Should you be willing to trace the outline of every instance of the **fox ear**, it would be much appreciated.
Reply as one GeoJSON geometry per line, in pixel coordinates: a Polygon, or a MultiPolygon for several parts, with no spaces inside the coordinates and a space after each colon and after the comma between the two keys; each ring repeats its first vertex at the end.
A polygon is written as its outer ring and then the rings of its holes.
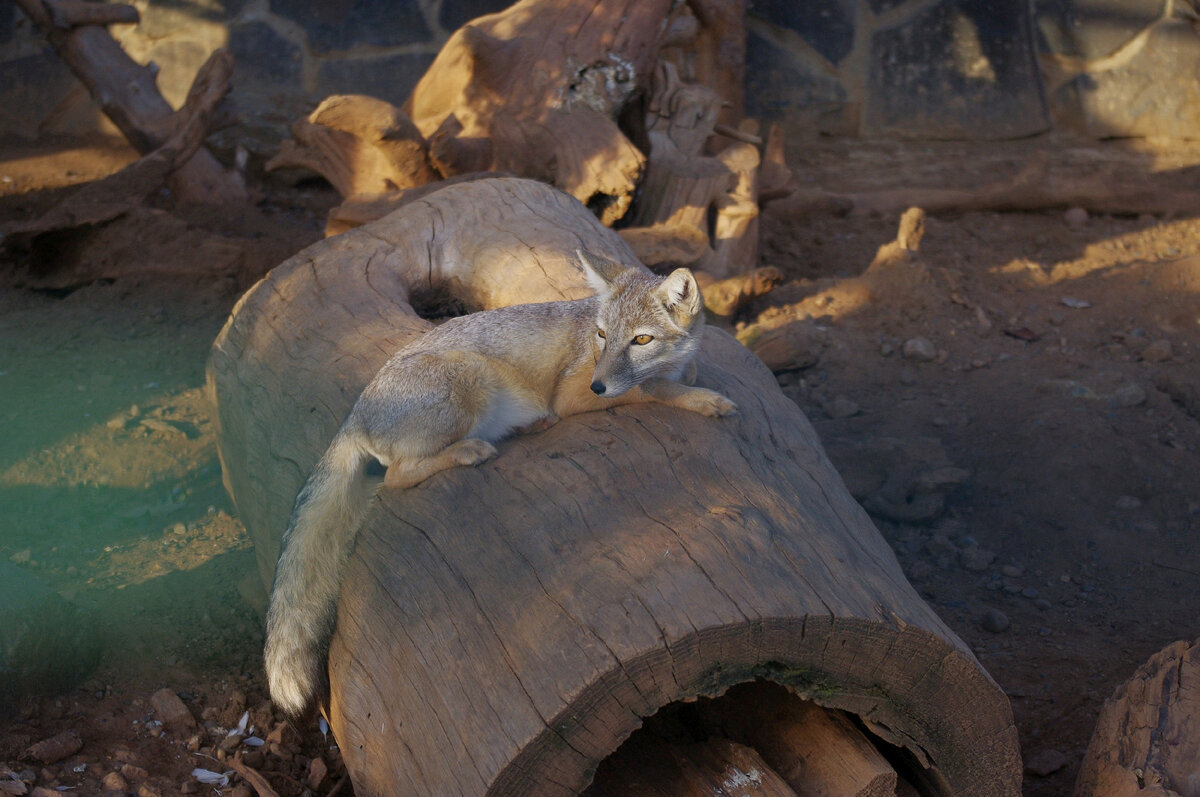
{"type": "Polygon", "coordinates": [[[611,292],[613,285],[620,274],[626,271],[627,267],[583,250],[576,250],[576,255],[582,266],[589,285],[598,295],[605,295],[611,292]]]}
{"type": "Polygon", "coordinates": [[[694,276],[691,271],[685,268],[679,268],[666,277],[655,289],[656,294],[670,313],[690,319],[699,314],[702,306],[699,288],[694,276]]]}

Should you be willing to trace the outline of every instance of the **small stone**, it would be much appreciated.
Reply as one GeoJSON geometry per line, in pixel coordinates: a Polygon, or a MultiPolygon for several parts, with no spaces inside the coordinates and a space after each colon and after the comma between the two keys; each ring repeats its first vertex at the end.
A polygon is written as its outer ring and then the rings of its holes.
{"type": "Polygon", "coordinates": [[[980,624],[983,629],[992,633],[1000,633],[1009,628],[1010,621],[1006,614],[996,609],[989,609],[981,619],[980,624]]]}
{"type": "Polygon", "coordinates": [[[137,797],[161,797],[161,793],[155,788],[147,784],[142,784],[137,791],[137,797]]]}
{"type": "Polygon", "coordinates": [[[1089,215],[1086,209],[1079,207],[1072,207],[1065,212],[1064,216],[1064,220],[1068,227],[1078,229],[1086,226],[1089,219],[1089,215]]]}
{"type": "Polygon", "coordinates": [[[1170,341],[1164,338],[1155,341],[1149,345],[1141,352],[1140,359],[1147,362],[1156,363],[1160,363],[1169,360],[1172,356],[1172,346],[1170,341]]]}
{"type": "Polygon", "coordinates": [[[166,727],[173,730],[193,730],[196,726],[195,719],[181,699],[170,688],[163,688],[154,693],[150,699],[151,705],[155,711],[156,717],[166,727]]]}
{"type": "Polygon", "coordinates": [[[110,772],[104,776],[101,782],[102,787],[107,791],[128,792],[128,784],[125,778],[118,772],[110,772]]]}
{"type": "Polygon", "coordinates": [[[974,572],[983,572],[990,566],[995,557],[993,552],[975,546],[963,549],[960,553],[960,561],[963,567],[974,572]]]}
{"type": "Polygon", "coordinates": [[[1031,599],[1036,599],[1039,597],[1039,593],[1037,589],[1032,587],[1027,587],[1021,590],[1021,595],[1026,598],[1031,599]]]}
{"type": "Polygon", "coordinates": [[[1016,578],[1021,576],[1024,572],[1022,568],[1014,565],[1005,565],[1000,569],[1003,575],[1010,578],[1016,578]]]}
{"type": "Polygon", "coordinates": [[[1136,383],[1131,382],[1116,389],[1108,398],[1109,404],[1115,408],[1131,407],[1140,405],[1145,402],[1147,397],[1144,389],[1136,383]]]}
{"type": "Polygon", "coordinates": [[[319,756],[311,760],[306,780],[308,787],[314,791],[317,791],[328,774],[328,767],[322,758],[319,756]]]}
{"type": "Polygon", "coordinates": [[[1123,495],[1116,500],[1115,504],[1116,508],[1125,510],[1139,508],[1142,503],[1139,499],[1133,496],[1123,495]]]}
{"type": "Polygon", "coordinates": [[[1067,762],[1066,755],[1055,749],[1046,749],[1035,753],[1026,760],[1025,765],[1026,771],[1038,777],[1046,777],[1060,770],[1066,766],[1067,762]]]}
{"type": "Polygon", "coordinates": [[[201,792],[201,784],[194,780],[189,779],[184,781],[180,784],[180,792],[183,794],[195,794],[201,792]]]}
{"type": "Polygon", "coordinates": [[[838,396],[833,399],[824,405],[824,412],[833,420],[848,418],[860,413],[860,408],[858,404],[852,400],[844,396],[838,396]]]}
{"type": "Polygon", "coordinates": [[[933,362],[937,357],[937,351],[933,343],[926,338],[922,337],[918,337],[907,340],[903,345],[903,356],[907,359],[925,362],[933,362]]]}
{"type": "Polygon", "coordinates": [[[141,767],[131,763],[126,763],[121,767],[120,772],[127,780],[137,781],[144,780],[149,777],[148,771],[141,767]]]}
{"type": "Polygon", "coordinates": [[[914,561],[908,569],[908,573],[910,580],[919,581],[923,580],[929,577],[933,574],[934,570],[933,566],[924,560],[914,561]]]}

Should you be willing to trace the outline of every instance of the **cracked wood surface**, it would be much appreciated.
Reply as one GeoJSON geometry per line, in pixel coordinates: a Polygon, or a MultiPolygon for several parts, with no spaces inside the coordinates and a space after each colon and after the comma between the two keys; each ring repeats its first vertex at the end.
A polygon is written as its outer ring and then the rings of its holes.
{"type": "MultiPolygon", "coordinates": [[[[871,733],[907,749],[927,767],[931,793],[1018,795],[1021,769],[1009,702],[958,639],[908,585],[887,545],[846,490],[801,411],[780,392],[769,371],[729,335],[709,328],[699,360],[699,382],[735,399],[741,414],[717,421],[660,406],[640,405],[570,417],[548,430],[505,441],[495,461],[436,475],[414,489],[380,492],[361,533],[345,579],[330,658],[331,720],[358,794],[578,794],[597,767],[647,716],[671,701],[721,693],[737,683],[766,677],[810,700],[857,714],[871,733]]],[[[214,346],[208,382],[218,407],[220,452],[227,484],[255,543],[261,574],[268,584],[294,496],[361,389],[389,354],[429,326],[410,307],[411,298],[441,290],[472,308],[581,296],[587,292],[570,253],[580,247],[633,264],[630,249],[576,201],[541,183],[505,177],[447,186],[378,221],[316,244],[279,266],[242,299],[214,346]]]]}

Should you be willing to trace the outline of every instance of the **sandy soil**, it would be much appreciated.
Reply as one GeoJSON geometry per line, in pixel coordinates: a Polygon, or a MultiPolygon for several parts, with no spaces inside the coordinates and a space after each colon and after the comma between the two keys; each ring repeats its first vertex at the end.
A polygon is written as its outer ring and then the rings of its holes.
{"type": "MultiPolygon", "coordinates": [[[[919,252],[866,272],[878,249],[897,233],[895,217],[764,216],[762,263],[783,269],[788,281],[731,325],[752,348],[773,336],[786,347],[776,366],[780,385],[813,420],[835,464],[891,543],[912,582],[971,647],[1012,700],[1027,766],[1027,795],[1068,794],[1101,703],[1146,657],[1171,641],[1200,637],[1200,219],[1141,216],[1079,218],[1055,212],[945,214],[929,218],[919,252]]],[[[0,419],[0,561],[21,568],[67,600],[102,643],[99,665],[80,685],[25,701],[0,719],[0,793],[14,777],[33,787],[166,795],[214,791],[191,776],[194,768],[228,772],[235,749],[282,794],[328,793],[342,782],[336,749],[314,725],[301,736],[282,725],[265,699],[259,664],[261,637],[248,541],[221,486],[209,411],[202,389],[206,352],[240,291],[272,265],[320,236],[324,211],[337,200],[326,187],[263,186],[257,207],[235,215],[173,209],[168,196],[99,230],[54,237],[0,261],[0,419]],[[74,727],[83,748],[48,764],[28,754],[29,745],[74,727]],[[183,699],[194,725],[160,726],[163,688],[183,699]],[[228,736],[245,715],[245,734],[228,736]]],[[[1035,149],[1051,152],[1053,167],[1078,172],[1112,161],[1180,186],[1194,179],[1196,148],[1070,145],[1037,140],[988,147],[808,141],[789,157],[820,185],[845,192],[919,185],[965,187],[1017,171],[1035,149]]],[[[33,218],[77,184],[113,171],[133,156],[120,144],[51,142],[28,148],[9,143],[0,162],[0,222],[33,218]]],[[[250,794],[243,783],[221,793],[250,794]]]]}

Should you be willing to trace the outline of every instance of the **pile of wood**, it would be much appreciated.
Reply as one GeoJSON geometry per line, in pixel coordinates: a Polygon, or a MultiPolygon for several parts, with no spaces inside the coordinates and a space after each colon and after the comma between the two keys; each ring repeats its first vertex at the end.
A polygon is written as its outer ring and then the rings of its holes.
{"type": "Polygon", "coordinates": [[[267,169],[304,168],[325,176],[344,197],[344,205],[332,212],[327,234],[336,234],[389,212],[402,202],[405,192],[436,180],[497,172],[537,179],[556,186],[589,207],[606,226],[615,226],[644,263],[690,265],[718,280],[752,273],[757,259],[760,202],[788,195],[791,189],[780,131],[773,130],[764,156],[754,122],[740,119],[744,45],[744,0],[573,0],[522,0],[502,12],[475,19],[451,36],[402,109],[366,96],[333,96],[293,127],[293,136],[267,169]]]}

